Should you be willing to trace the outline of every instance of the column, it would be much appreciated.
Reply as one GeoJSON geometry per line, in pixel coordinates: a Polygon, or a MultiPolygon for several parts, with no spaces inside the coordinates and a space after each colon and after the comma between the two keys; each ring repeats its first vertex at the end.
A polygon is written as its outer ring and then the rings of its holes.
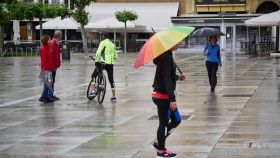
{"type": "Polygon", "coordinates": [[[274,50],[276,50],[273,48],[276,48],[276,39],[277,34],[276,36],[277,32],[277,27],[276,26],[272,26],[271,30],[271,34],[272,40],[271,38],[273,45],[274,47],[275,45],[275,47],[271,48],[274,50]]]}
{"type": "Polygon", "coordinates": [[[233,24],[232,27],[233,31],[232,32],[232,37],[233,35],[232,40],[232,48],[235,54],[236,46],[236,33],[237,35],[236,28],[236,24],[233,24]]]}
{"type": "Polygon", "coordinates": [[[17,20],[13,20],[13,34],[14,32],[13,37],[13,39],[16,43],[19,39],[20,41],[20,22],[17,20]]]}
{"type": "MultiPolygon", "coordinates": [[[[221,36],[220,38],[221,42],[220,40],[221,48],[222,50],[226,49],[226,36],[221,36]]],[[[224,21],[223,23],[223,19],[220,27],[220,31],[226,34],[226,27],[224,21]]]]}
{"type": "Polygon", "coordinates": [[[26,26],[27,28],[27,40],[32,40],[32,23],[28,23],[26,26]]]}
{"type": "Polygon", "coordinates": [[[278,27],[278,33],[279,31],[278,36],[278,51],[280,51],[280,27],[278,27]]]}

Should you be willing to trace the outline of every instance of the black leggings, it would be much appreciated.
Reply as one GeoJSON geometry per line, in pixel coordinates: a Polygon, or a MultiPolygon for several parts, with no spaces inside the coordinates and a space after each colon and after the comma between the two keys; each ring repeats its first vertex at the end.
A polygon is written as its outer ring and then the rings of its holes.
{"type": "Polygon", "coordinates": [[[165,149],[165,141],[166,139],[176,127],[180,124],[181,120],[181,117],[179,112],[177,108],[176,111],[172,111],[170,108],[170,101],[165,99],[159,99],[153,98],[153,101],[157,106],[159,120],[159,124],[157,132],[157,139],[160,151],[165,149]]]}
{"type": "Polygon", "coordinates": [[[217,83],[217,74],[216,76],[218,69],[218,67],[219,63],[217,62],[212,62],[206,61],[206,66],[208,73],[209,83],[211,86],[211,88],[215,88],[217,83]]]}
{"type": "MultiPolygon", "coordinates": [[[[108,79],[111,85],[111,88],[114,89],[115,87],[114,79],[113,74],[113,66],[115,65],[111,64],[107,64],[102,68],[105,69],[107,71],[108,79]]],[[[94,71],[92,75],[92,79],[95,79],[97,77],[98,73],[99,72],[101,67],[101,63],[96,63],[95,66],[96,66],[94,71]]]]}

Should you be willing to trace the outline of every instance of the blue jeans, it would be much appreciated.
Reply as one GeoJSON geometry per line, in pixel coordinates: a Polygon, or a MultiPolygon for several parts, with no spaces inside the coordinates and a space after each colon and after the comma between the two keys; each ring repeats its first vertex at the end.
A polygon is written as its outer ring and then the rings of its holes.
{"type": "Polygon", "coordinates": [[[44,84],[43,93],[42,92],[42,97],[52,97],[53,95],[53,93],[46,84],[44,84]]]}

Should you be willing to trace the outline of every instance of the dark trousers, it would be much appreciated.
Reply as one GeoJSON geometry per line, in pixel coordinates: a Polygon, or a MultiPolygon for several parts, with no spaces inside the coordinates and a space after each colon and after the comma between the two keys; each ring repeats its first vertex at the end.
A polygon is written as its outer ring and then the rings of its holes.
{"type": "Polygon", "coordinates": [[[209,83],[212,89],[214,89],[216,87],[217,83],[217,74],[219,63],[217,62],[212,62],[206,61],[206,66],[208,73],[209,83]]]}
{"type": "Polygon", "coordinates": [[[53,91],[54,93],[54,86],[56,75],[56,70],[53,70],[52,73],[52,77],[53,81],[52,85],[53,91]]]}
{"type": "Polygon", "coordinates": [[[159,120],[159,124],[157,132],[157,139],[160,151],[165,149],[165,143],[166,139],[176,127],[180,124],[181,120],[181,117],[179,112],[177,108],[176,111],[172,111],[170,108],[170,101],[165,99],[159,99],[153,98],[153,101],[157,106],[159,120]]]}
{"type": "MultiPolygon", "coordinates": [[[[105,65],[104,65],[103,69],[105,69],[107,71],[108,79],[110,83],[112,89],[116,88],[115,87],[114,78],[113,73],[114,75],[114,67],[113,69],[114,65],[112,64],[107,64],[105,65]]],[[[96,66],[94,71],[92,75],[93,80],[94,79],[96,78],[98,74],[101,69],[101,65],[100,63],[96,63],[95,66],[96,66]]]]}

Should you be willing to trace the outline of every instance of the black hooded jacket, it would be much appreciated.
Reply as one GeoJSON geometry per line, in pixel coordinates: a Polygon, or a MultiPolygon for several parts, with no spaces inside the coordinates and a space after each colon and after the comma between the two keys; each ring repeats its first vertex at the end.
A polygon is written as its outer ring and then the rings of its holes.
{"type": "Polygon", "coordinates": [[[167,94],[169,97],[170,102],[172,102],[176,101],[174,92],[176,88],[176,82],[177,78],[176,73],[176,69],[172,54],[172,51],[168,51],[166,52],[154,60],[154,64],[156,64],[157,65],[156,72],[153,85],[154,91],[157,92],[167,94]]]}

